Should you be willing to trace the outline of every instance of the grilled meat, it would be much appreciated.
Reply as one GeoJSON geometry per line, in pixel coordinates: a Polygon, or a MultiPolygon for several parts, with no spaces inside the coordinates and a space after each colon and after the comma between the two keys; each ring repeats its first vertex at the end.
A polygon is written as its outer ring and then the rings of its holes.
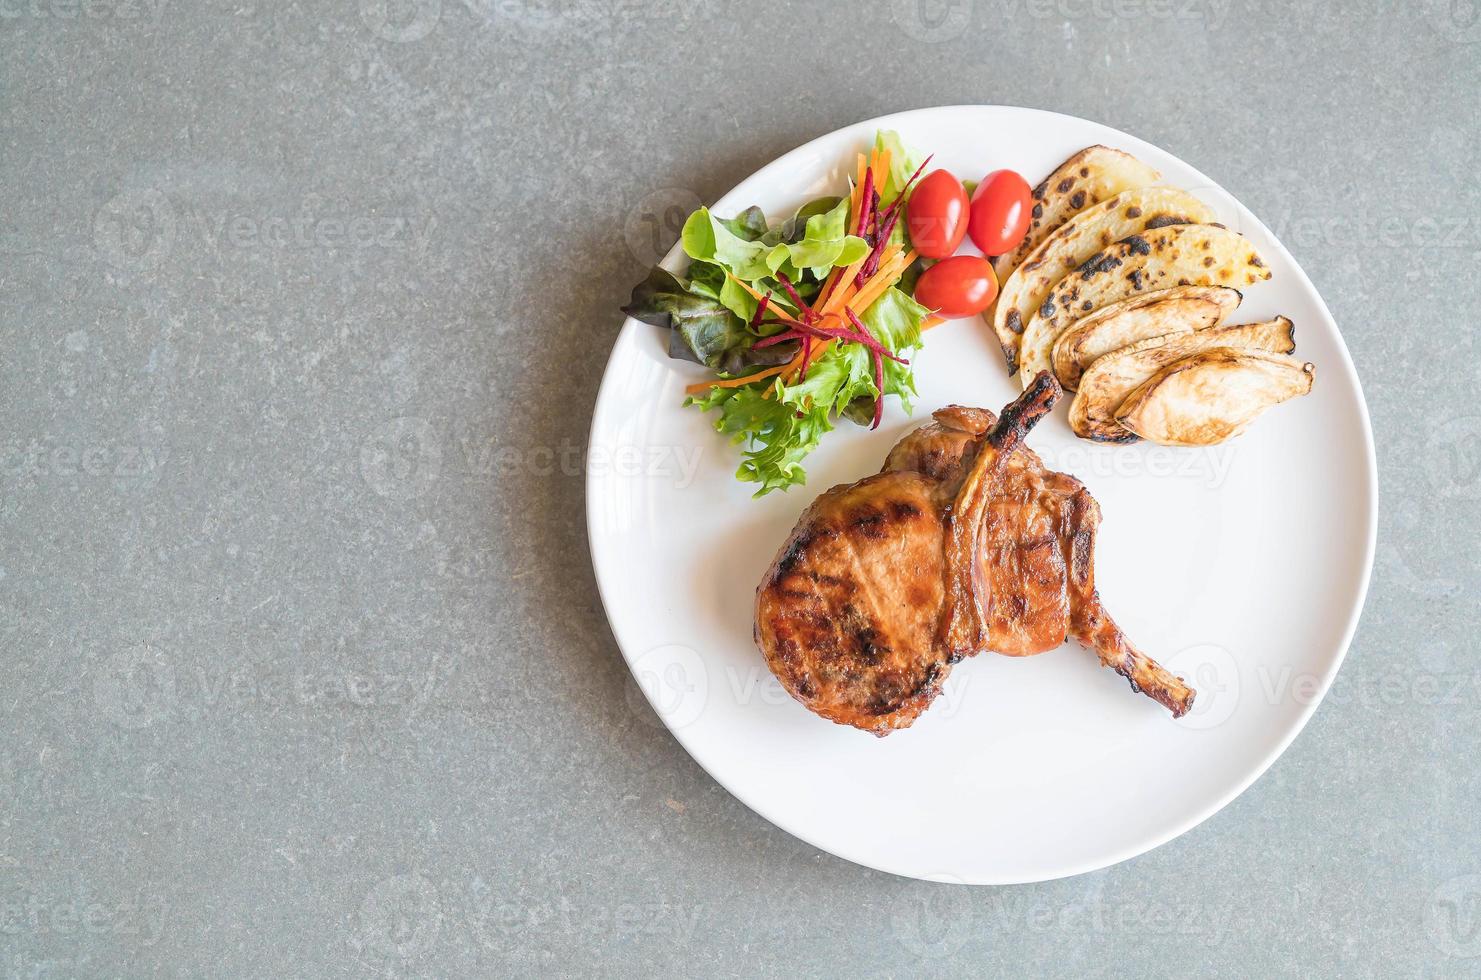
{"type": "Polygon", "coordinates": [[[953,663],[988,649],[1015,657],[1043,653],[1073,637],[1178,717],[1191,707],[1194,691],[1132,646],[1102,607],[1094,585],[1093,549],[1100,508],[1078,479],[1047,469],[1034,452],[1020,445],[1027,432],[1060,395],[1059,385],[1045,372],[998,418],[985,409],[947,406],[893,448],[880,474],[824,492],[805,512],[757,590],[756,637],[770,667],[793,697],[823,717],[882,735],[911,724],[939,693],[953,663]]]}

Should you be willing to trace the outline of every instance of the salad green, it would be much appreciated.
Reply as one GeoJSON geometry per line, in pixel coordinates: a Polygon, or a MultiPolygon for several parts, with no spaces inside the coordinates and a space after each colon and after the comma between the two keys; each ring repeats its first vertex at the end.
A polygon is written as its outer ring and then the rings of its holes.
{"type": "Polygon", "coordinates": [[[924,165],[890,132],[878,133],[862,183],[852,184],[847,195],[815,199],[773,227],[759,208],[752,207],[726,219],[702,207],[688,217],[679,240],[691,263],[683,276],[656,267],[633,291],[624,313],[670,331],[669,355],[703,364],[721,377],[692,387],[688,403],[715,414],[714,427],[743,448],[737,479],[757,484],[756,496],[805,483],[803,462],[841,417],[860,424],[878,425],[882,399],[894,394],[908,412],[915,387],[907,355],[920,348],[922,324],[931,313],[908,294],[918,269],[896,206],[924,165]]]}

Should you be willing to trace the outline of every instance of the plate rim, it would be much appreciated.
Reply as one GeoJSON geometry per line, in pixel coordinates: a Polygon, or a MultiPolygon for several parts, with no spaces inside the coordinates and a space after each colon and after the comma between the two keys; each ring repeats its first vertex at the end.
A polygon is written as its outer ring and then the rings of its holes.
{"type": "MultiPolygon", "coordinates": [[[[1037,115],[1046,119],[1091,125],[1153,148],[1176,160],[1207,187],[1217,189],[1263,232],[1279,255],[1287,261],[1333,331],[1342,363],[1353,379],[1365,453],[1367,522],[1360,583],[1334,658],[1321,679],[1318,692],[1302,709],[1287,733],[1246,774],[1221,795],[1163,833],[1123,847],[1107,856],[1040,876],[954,881],[949,883],[987,886],[1030,884],[1069,878],[1108,868],[1150,852],[1205,823],[1241,795],[1270,769],[1303,731],[1325,699],[1349,652],[1369,594],[1376,551],[1380,489],[1371,419],[1360,376],[1337,321],[1307,273],[1272,230],[1239,199],[1175,153],[1118,128],[1078,116],[1038,108],[984,103],[964,103],[920,107],[860,120],[823,133],[777,156],[731,186],[718,200],[813,147],[854,128],[889,128],[900,120],[926,114],[984,110],[1037,115]]],[[[768,807],[742,797],[696,753],[683,729],[671,727],[641,682],[638,687],[671,736],[709,777],[741,804],[781,830],[823,852],[859,866],[918,881],[932,880],[879,861],[845,853],[849,849],[829,846],[787,824],[768,807]]],[[[584,483],[587,543],[603,613],[630,675],[635,661],[614,622],[593,527],[595,519],[594,484],[601,477],[588,466],[584,483]]],[[[609,352],[593,406],[586,447],[588,460],[596,447],[597,423],[616,375],[613,369],[619,346],[644,324],[626,316],[609,352]]],[[[658,264],[671,270],[682,248],[677,242],[658,264]]]]}

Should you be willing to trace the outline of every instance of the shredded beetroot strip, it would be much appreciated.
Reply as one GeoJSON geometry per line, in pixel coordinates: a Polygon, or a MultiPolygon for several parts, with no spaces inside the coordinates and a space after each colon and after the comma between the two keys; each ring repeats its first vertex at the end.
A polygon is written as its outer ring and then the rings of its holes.
{"type": "Polygon", "coordinates": [[[851,330],[840,327],[829,327],[816,322],[804,322],[781,316],[769,318],[761,322],[780,324],[790,328],[780,333],[755,341],[754,348],[762,348],[793,340],[801,340],[802,347],[801,377],[805,380],[811,358],[814,337],[858,343],[865,347],[871,358],[876,395],[875,415],[870,429],[877,429],[882,420],[884,389],[883,365],[885,357],[907,366],[910,362],[888,350],[873,336],[851,308],[845,306],[845,312],[855,329],[851,330]]]}
{"type": "Polygon", "coordinates": [[[899,213],[911,188],[934,156],[927,157],[901,189],[896,198],[880,219],[880,226],[870,254],[858,275],[857,281],[860,285],[877,271],[885,244],[888,240],[898,219],[899,213]]]}
{"type": "Polygon", "coordinates": [[[759,327],[763,323],[763,319],[768,308],[772,294],[768,292],[759,300],[757,309],[749,325],[753,328],[759,327]]]}
{"type": "Polygon", "coordinates": [[[776,345],[784,342],[801,338],[804,334],[798,330],[789,330],[781,333],[760,339],[754,342],[753,349],[758,349],[776,345]]]}
{"type": "MultiPolygon", "coordinates": [[[[789,328],[777,334],[757,340],[752,347],[763,348],[798,339],[802,345],[800,377],[806,380],[815,338],[857,343],[865,347],[871,357],[874,381],[877,393],[874,417],[870,429],[877,429],[882,420],[884,389],[883,365],[885,357],[907,366],[910,362],[885,348],[868,330],[851,307],[845,306],[844,311],[854,328],[824,326],[819,314],[803,300],[788,277],[778,271],[777,280],[799,310],[800,320],[781,314],[766,318],[771,292],[761,299],[751,325],[779,324],[789,328]]],[[[861,190],[861,201],[856,233],[870,244],[871,250],[855,279],[856,285],[861,286],[877,272],[884,246],[892,232],[908,192],[933,157],[927,157],[902,188],[896,199],[882,215],[878,210],[878,197],[874,188],[873,167],[867,168],[861,190]]]]}
{"type": "Polygon", "coordinates": [[[884,394],[883,367],[883,359],[877,354],[873,357],[874,365],[874,378],[877,391],[874,417],[871,426],[871,430],[877,429],[882,421],[882,411],[884,394]]]}
{"type": "Polygon", "coordinates": [[[850,307],[845,307],[845,311],[860,336],[860,341],[883,356],[907,366],[910,362],[906,359],[902,358],[890,351],[877,341],[850,307]]]}
{"type": "Polygon", "coordinates": [[[873,167],[867,167],[861,191],[860,204],[856,233],[869,240],[870,225],[875,207],[874,197],[873,167]]]}
{"type": "MultiPolygon", "coordinates": [[[[871,426],[871,430],[877,429],[882,420],[884,392],[883,363],[883,356],[888,353],[881,345],[877,345],[879,350],[871,349],[874,373],[874,380],[877,394],[874,417],[871,426]]],[[[859,332],[873,339],[868,333],[867,329],[851,308],[845,307],[846,313],[859,332]]],[[[899,358],[893,358],[902,363],[909,363],[899,358]]]]}
{"type": "Polygon", "coordinates": [[[798,308],[801,315],[806,322],[811,322],[817,318],[816,312],[802,299],[789,278],[783,273],[777,272],[776,277],[793,302],[798,308]]]}
{"type": "MultiPolygon", "coordinates": [[[[873,167],[867,167],[865,173],[864,181],[862,185],[860,209],[856,233],[868,243],[872,252],[877,246],[876,237],[873,226],[876,220],[877,196],[874,189],[873,167]]],[[[861,287],[867,279],[862,267],[855,278],[855,285],[861,287]]]]}
{"type": "Polygon", "coordinates": [[[818,323],[808,323],[780,317],[768,319],[766,323],[780,324],[789,327],[786,331],[757,341],[753,346],[758,347],[769,346],[786,341],[810,336],[859,343],[872,352],[902,364],[909,364],[908,360],[900,357],[887,349],[872,336],[852,312],[848,310],[849,316],[858,327],[855,331],[842,327],[833,327],[818,323]]]}

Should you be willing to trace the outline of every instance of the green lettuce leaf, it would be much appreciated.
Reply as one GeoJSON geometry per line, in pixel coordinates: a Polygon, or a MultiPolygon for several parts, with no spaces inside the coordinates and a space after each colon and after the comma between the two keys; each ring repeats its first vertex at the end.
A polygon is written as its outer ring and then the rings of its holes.
{"type": "Polygon", "coordinates": [[[925,160],[906,146],[896,131],[882,130],[876,134],[876,150],[890,150],[890,164],[883,187],[876,189],[880,195],[882,207],[886,207],[896,199],[909,179],[925,160]]]}
{"type": "MultiPolygon", "coordinates": [[[[815,201],[792,218],[793,226],[800,222],[804,231],[796,242],[783,240],[768,245],[769,233],[748,237],[757,230],[756,219],[744,217],[760,210],[753,208],[732,219],[718,219],[706,208],[700,208],[686,220],[681,236],[682,247],[692,260],[715,265],[752,285],[759,292],[781,293],[774,277],[780,272],[798,284],[807,270],[815,281],[822,281],[834,266],[851,264],[867,254],[868,246],[864,239],[846,234],[848,201],[836,198],[827,211],[819,210],[815,201]]],[[[782,298],[777,301],[791,309],[791,304],[782,298]]],[[[784,225],[782,238],[788,237],[784,225]]]]}
{"type": "MultiPolygon", "coordinates": [[[[750,326],[759,304],[755,294],[769,295],[774,306],[795,316],[798,307],[779,284],[784,274],[802,298],[811,302],[832,270],[862,260],[870,248],[864,239],[847,233],[850,199],[834,196],[813,199],[775,227],[768,228],[764,212],[753,206],[730,218],[719,218],[703,207],[688,217],[680,241],[691,262],[686,278],[655,269],[634,291],[624,313],[670,330],[669,355],[696,361],[724,376],[736,377],[792,361],[800,346],[797,340],[755,350],[756,339],[783,329],[782,325],[750,326]]],[[[810,363],[808,373],[789,384],[776,377],[734,388],[712,388],[687,402],[713,414],[715,428],[743,447],[737,478],[759,485],[755,496],[805,483],[804,461],[841,417],[870,425],[878,399],[895,395],[909,412],[915,391],[910,365],[885,360],[882,365],[883,385],[876,387],[873,361],[865,346],[836,342],[810,363]]],[[[892,352],[906,356],[921,346],[920,325],[929,312],[908,295],[922,265],[917,261],[896,288],[889,289],[860,317],[867,330],[892,352]]],[[[877,133],[876,145],[891,151],[891,163],[880,191],[883,207],[895,201],[920,162],[893,131],[877,133]]],[[[896,222],[891,241],[905,242],[905,221],[896,222]]]]}
{"type": "Polygon", "coordinates": [[[862,238],[846,234],[846,227],[850,208],[847,199],[839,199],[832,208],[806,217],[804,236],[796,243],[778,244],[767,258],[774,271],[782,269],[794,280],[800,276],[801,270],[808,269],[817,280],[825,279],[832,267],[852,264],[868,253],[868,243],[862,238]]]}
{"type": "MultiPolygon", "coordinates": [[[[895,352],[917,349],[921,346],[920,324],[931,312],[900,289],[892,287],[861,317],[861,321],[883,345],[895,352]]],[[[911,411],[913,398],[916,394],[911,366],[886,359],[883,363],[885,395],[896,394],[907,412],[911,411]]],[[[845,417],[861,425],[871,424],[875,413],[876,393],[871,382],[869,392],[857,396],[840,410],[845,417]]],[[[867,352],[857,345],[849,345],[849,355],[863,360],[862,368],[873,370],[867,352]]]]}
{"type": "Polygon", "coordinates": [[[693,260],[715,264],[748,282],[769,277],[774,270],[766,263],[770,248],[756,240],[749,240],[736,233],[729,224],[714,217],[707,208],[701,207],[687,219],[681,233],[681,242],[686,253],[693,260]]]}
{"type": "MultiPolygon", "coordinates": [[[[867,424],[872,421],[874,400],[879,394],[875,386],[872,361],[867,350],[858,344],[834,344],[811,364],[806,378],[787,384],[775,378],[732,389],[715,388],[689,401],[704,410],[717,412],[715,428],[745,447],[736,478],[760,485],[755,496],[805,483],[804,461],[840,416],[867,424]]],[[[898,289],[891,288],[860,317],[871,334],[893,352],[903,354],[920,347],[920,323],[930,312],[898,289]]],[[[884,396],[897,395],[908,411],[915,392],[910,366],[888,360],[884,362],[884,396]]]]}
{"type": "Polygon", "coordinates": [[[733,313],[744,323],[749,324],[753,318],[757,307],[757,300],[747,291],[726,274],[724,268],[713,263],[694,260],[689,268],[689,290],[718,301],[733,313]]]}
{"type": "Polygon", "coordinates": [[[789,218],[767,233],[762,239],[765,244],[771,245],[799,242],[805,236],[808,220],[817,215],[825,214],[833,210],[843,198],[836,196],[828,196],[816,199],[801,207],[789,218]]]}
{"type": "MultiPolygon", "coordinates": [[[[795,341],[758,349],[753,348],[756,337],[746,326],[748,321],[738,316],[716,297],[705,293],[713,282],[713,275],[708,273],[704,279],[686,281],[656,267],[644,281],[633,289],[629,303],[622,308],[624,313],[649,324],[670,330],[668,356],[699,362],[722,374],[736,376],[761,368],[785,363],[795,356],[799,346],[795,341]]],[[[722,283],[729,283],[721,272],[722,283]]]]}
{"type": "Polygon", "coordinates": [[[766,235],[768,231],[767,221],[764,213],[759,207],[753,206],[730,219],[716,219],[728,230],[734,235],[746,241],[758,241],[766,235]]]}

